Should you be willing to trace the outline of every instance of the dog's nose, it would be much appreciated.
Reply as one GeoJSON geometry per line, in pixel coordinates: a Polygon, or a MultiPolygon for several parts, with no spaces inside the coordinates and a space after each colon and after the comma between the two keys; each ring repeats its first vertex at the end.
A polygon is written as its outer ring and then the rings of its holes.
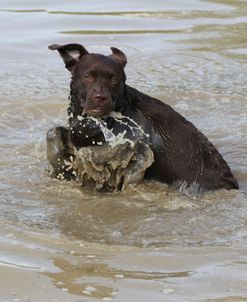
{"type": "Polygon", "coordinates": [[[100,102],[102,102],[106,100],[107,99],[105,95],[101,94],[95,94],[94,97],[95,101],[100,102]]]}

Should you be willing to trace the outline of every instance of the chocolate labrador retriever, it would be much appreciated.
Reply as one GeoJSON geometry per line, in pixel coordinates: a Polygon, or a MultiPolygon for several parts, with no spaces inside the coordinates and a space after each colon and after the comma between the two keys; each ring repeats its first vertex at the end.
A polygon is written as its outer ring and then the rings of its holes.
{"type": "Polygon", "coordinates": [[[47,135],[47,139],[52,138],[56,143],[56,151],[52,156],[50,162],[57,167],[57,158],[68,159],[71,155],[70,149],[71,144],[78,148],[92,144],[92,141],[102,140],[101,130],[95,125],[90,125],[88,117],[102,118],[108,127],[118,132],[124,130],[114,126],[114,120],[109,116],[113,112],[118,112],[136,122],[143,130],[147,134],[146,141],[153,151],[154,157],[154,163],[146,170],[145,178],[154,179],[175,186],[180,190],[193,190],[198,192],[221,189],[238,189],[238,184],[226,162],[214,146],[196,127],[168,105],[131,87],[126,84],[126,76],[124,70],[127,60],[125,55],[121,50],[111,47],[112,54],[108,56],[88,52],[81,44],[73,44],[61,45],[53,44],[49,49],[58,51],[66,67],[72,74],[70,97],[70,104],[68,109],[70,130],[60,127],[50,130],[47,135]],[[77,116],[82,116],[83,120],[78,121],[77,116]]]}

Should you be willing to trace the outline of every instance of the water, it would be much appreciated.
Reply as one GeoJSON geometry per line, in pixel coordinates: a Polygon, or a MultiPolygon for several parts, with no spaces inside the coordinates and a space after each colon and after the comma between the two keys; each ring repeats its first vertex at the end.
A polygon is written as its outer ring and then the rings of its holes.
{"type": "Polygon", "coordinates": [[[160,301],[247,301],[247,157],[246,153],[247,143],[247,71],[246,67],[247,51],[247,5],[246,1],[201,1],[197,0],[163,1],[76,1],[0,1],[1,44],[0,55],[1,164],[0,235],[0,301],[81,301],[160,301]],[[126,69],[128,84],[165,101],[193,122],[218,148],[231,167],[240,185],[239,191],[209,193],[202,197],[190,197],[173,191],[163,184],[147,182],[119,194],[101,194],[82,189],[75,184],[48,178],[45,144],[45,133],[51,126],[66,124],[67,96],[69,92],[69,75],[57,54],[46,49],[49,44],[79,42],[92,51],[110,54],[110,46],[118,47],[126,53],[128,60],[126,69]]]}

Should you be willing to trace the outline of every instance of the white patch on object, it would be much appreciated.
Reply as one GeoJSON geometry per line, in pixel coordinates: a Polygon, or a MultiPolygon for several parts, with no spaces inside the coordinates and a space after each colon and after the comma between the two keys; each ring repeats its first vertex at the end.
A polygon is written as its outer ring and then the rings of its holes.
{"type": "Polygon", "coordinates": [[[64,174],[65,173],[60,173],[57,175],[57,179],[61,179],[61,180],[65,179],[64,174]]]}
{"type": "Polygon", "coordinates": [[[71,50],[69,51],[68,52],[69,56],[70,56],[77,61],[78,61],[81,55],[80,51],[76,50],[71,50]]]}
{"type": "Polygon", "coordinates": [[[111,112],[110,116],[112,117],[119,122],[125,125],[127,125],[127,123],[125,123],[121,120],[124,118],[127,119],[134,124],[136,129],[141,132],[144,136],[149,137],[149,134],[145,133],[141,126],[137,124],[134,120],[129,117],[123,115],[119,112],[118,112],[112,111],[114,112],[111,112]]]}
{"type": "Polygon", "coordinates": [[[196,194],[196,195],[204,192],[205,191],[202,186],[195,181],[190,184],[189,184],[185,181],[177,181],[173,184],[178,190],[178,191],[188,195],[192,195],[196,194]]]}

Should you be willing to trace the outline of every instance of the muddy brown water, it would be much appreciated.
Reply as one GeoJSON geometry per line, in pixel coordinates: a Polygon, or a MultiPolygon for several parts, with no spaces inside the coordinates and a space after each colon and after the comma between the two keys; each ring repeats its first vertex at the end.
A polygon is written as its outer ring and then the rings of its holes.
{"type": "Polygon", "coordinates": [[[150,301],[160,302],[167,301],[247,301],[247,96],[247,16],[247,2],[235,0],[201,1],[197,0],[153,1],[89,1],[83,0],[64,1],[52,0],[35,1],[0,0],[0,34],[1,38],[0,57],[0,128],[1,132],[0,173],[0,301],[52,302],[113,301],[121,302],[150,301]],[[101,194],[84,190],[75,184],[49,178],[46,172],[45,133],[52,126],[66,124],[66,113],[69,76],[57,54],[48,51],[47,45],[54,43],[64,43],[80,42],[90,50],[107,54],[111,45],[121,49],[129,56],[126,71],[129,84],[168,103],[194,123],[216,145],[231,167],[240,184],[240,191],[208,193],[200,197],[187,196],[171,190],[163,183],[145,182],[120,194],[101,194]]]}

